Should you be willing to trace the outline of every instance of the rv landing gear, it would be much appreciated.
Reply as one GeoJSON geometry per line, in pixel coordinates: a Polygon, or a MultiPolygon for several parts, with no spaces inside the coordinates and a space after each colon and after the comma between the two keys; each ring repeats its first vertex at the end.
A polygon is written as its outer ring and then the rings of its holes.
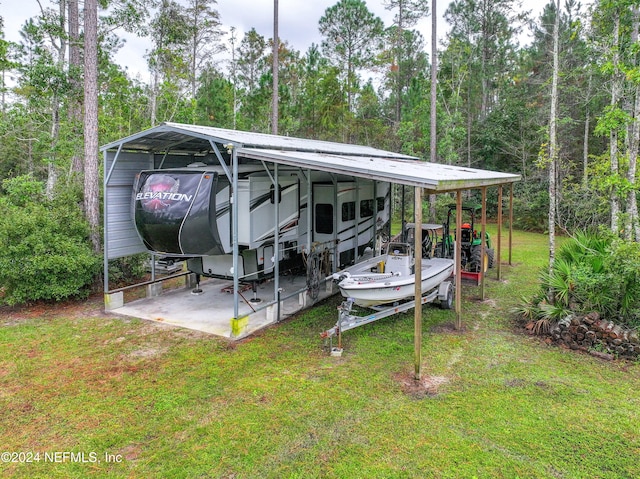
{"type": "Polygon", "coordinates": [[[257,290],[258,282],[256,281],[252,281],[252,284],[253,298],[249,300],[252,303],[259,303],[263,301],[261,299],[257,297],[257,290]]]}
{"type": "Polygon", "coordinates": [[[198,274],[196,274],[196,288],[194,288],[191,292],[191,294],[196,295],[198,295],[203,294],[203,290],[200,287],[200,275],[198,274]]]}

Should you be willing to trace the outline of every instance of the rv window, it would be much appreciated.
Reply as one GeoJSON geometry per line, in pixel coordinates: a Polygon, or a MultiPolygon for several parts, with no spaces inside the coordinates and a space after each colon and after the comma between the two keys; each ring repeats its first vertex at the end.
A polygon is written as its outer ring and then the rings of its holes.
{"type": "Polygon", "coordinates": [[[325,234],[333,234],[333,220],[334,222],[333,205],[331,204],[316,204],[315,211],[315,227],[316,233],[325,234]]]}
{"type": "Polygon", "coordinates": [[[360,216],[361,218],[365,218],[373,216],[373,199],[369,199],[365,200],[360,201],[360,216]]]}
{"type": "Polygon", "coordinates": [[[384,208],[385,202],[385,198],[383,197],[378,197],[377,200],[377,212],[381,212],[384,211],[385,207],[384,208]]]}
{"type": "Polygon", "coordinates": [[[343,222],[350,221],[354,220],[356,215],[355,214],[355,202],[346,202],[342,204],[342,220],[343,222]]]}

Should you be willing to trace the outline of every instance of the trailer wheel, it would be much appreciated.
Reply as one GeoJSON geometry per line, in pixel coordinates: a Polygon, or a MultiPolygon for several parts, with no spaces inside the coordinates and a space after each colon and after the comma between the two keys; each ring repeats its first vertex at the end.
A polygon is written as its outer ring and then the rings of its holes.
{"type": "Polygon", "coordinates": [[[454,301],[454,288],[452,282],[447,282],[444,298],[440,300],[440,307],[443,309],[452,309],[454,301]]]}

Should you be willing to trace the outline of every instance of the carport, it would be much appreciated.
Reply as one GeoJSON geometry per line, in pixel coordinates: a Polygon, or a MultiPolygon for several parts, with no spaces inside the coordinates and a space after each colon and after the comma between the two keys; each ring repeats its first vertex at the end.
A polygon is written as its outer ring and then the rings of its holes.
{"type": "MultiPolygon", "coordinates": [[[[238,170],[244,163],[261,164],[272,179],[274,186],[278,184],[278,167],[297,167],[309,183],[315,171],[330,174],[333,178],[346,177],[353,178],[356,184],[361,178],[415,187],[415,223],[422,224],[422,195],[456,192],[458,207],[457,237],[460,237],[461,193],[466,190],[477,189],[482,190],[482,233],[484,237],[486,221],[486,192],[489,187],[498,187],[498,221],[497,258],[501,257],[502,194],[504,185],[511,185],[509,198],[513,199],[513,183],[520,180],[519,175],[423,162],[417,158],[369,147],[174,123],[163,124],[108,144],[101,148],[104,158],[104,288],[106,308],[124,314],[127,306],[122,303],[122,289],[110,289],[108,266],[110,260],[147,251],[132,224],[130,200],[135,177],[140,171],[185,166],[194,162],[221,165],[234,191],[238,191],[238,170]]],[[[281,312],[287,311],[286,301],[295,301],[301,308],[312,305],[306,295],[306,285],[293,285],[283,289],[285,278],[281,278],[278,268],[277,247],[273,283],[273,297],[247,314],[238,271],[238,210],[231,201],[233,252],[233,281],[230,287],[232,303],[228,311],[217,304],[209,303],[207,315],[222,314],[229,331],[228,337],[242,337],[255,330],[252,318],[264,315],[255,322],[258,328],[279,321],[281,312]]],[[[461,281],[459,273],[456,277],[456,325],[461,326],[461,281]]],[[[151,296],[158,296],[157,285],[161,283],[152,265],[152,277],[147,287],[151,296]]],[[[416,346],[421,340],[421,306],[415,308],[416,328],[416,346]]],[[[320,299],[333,292],[329,282],[320,299]]],[[[416,228],[416,246],[421,244],[420,229],[416,228]]],[[[480,279],[484,298],[484,277],[480,279]]],[[[499,259],[496,275],[501,276],[499,259]]],[[[206,302],[196,307],[207,308],[206,302]]],[[[171,322],[162,316],[161,321],[171,322]]]]}

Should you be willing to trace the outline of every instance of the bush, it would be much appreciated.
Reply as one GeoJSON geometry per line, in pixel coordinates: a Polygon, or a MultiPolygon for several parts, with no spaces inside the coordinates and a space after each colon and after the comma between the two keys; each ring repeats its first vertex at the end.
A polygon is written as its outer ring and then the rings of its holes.
{"type": "Polygon", "coordinates": [[[77,204],[70,200],[70,195],[62,195],[65,201],[49,201],[42,198],[41,184],[27,177],[19,177],[2,183],[7,195],[0,198],[0,208],[3,213],[0,220],[0,288],[2,292],[0,302],[11,305],[40,300],[61,300],[73,297],[87,297],[96,274],[100,271],[101,259],[93,253],[88,237],[89,229],[77,204]]]}
{"type": "Polygon", "coordinates": [[[149,259],[149,254],[143,253],[119,258],[109,261],[109,276],[110,280],[117,284],[121,283],[126,284],[132,281],[141,279],[147,274],[147,263],[149,259]]]}
{"type": "Polygon", "coordinates": [[[533,178],[525,182],[516,183],[514,190],[514,226],[525,231],[532,231],[543,232],[548,231],[548,217],[549,205],[548,182],[544,179],[537,179],[533,178]]]}
{"type": "Polygon", "coordinates": [[[535,297],[516,311],[525,319],[559,319],[570,312],[585,313],[596,311],[605,317],[613,319],[622,325],[632,328],[640,328],[640,244],[635,242],[627,242],[614,238],[608,231],[593,233],[578,232],[558,250],[552,272],[544,271],[541,276],[541,290],[535,297]],[[549,291],[553,291],[553,301],[548,295],[549,291]]]}
{"type": "Polygon", "coordinates": [[[616,300],[612,307],[612,311],[618,311],[623,324],[636,328],[640,327],[640,243],[616,240],[613,245],[610,254],[606,259],[604,268],[607,272],[607,284],[616,300]]]}

